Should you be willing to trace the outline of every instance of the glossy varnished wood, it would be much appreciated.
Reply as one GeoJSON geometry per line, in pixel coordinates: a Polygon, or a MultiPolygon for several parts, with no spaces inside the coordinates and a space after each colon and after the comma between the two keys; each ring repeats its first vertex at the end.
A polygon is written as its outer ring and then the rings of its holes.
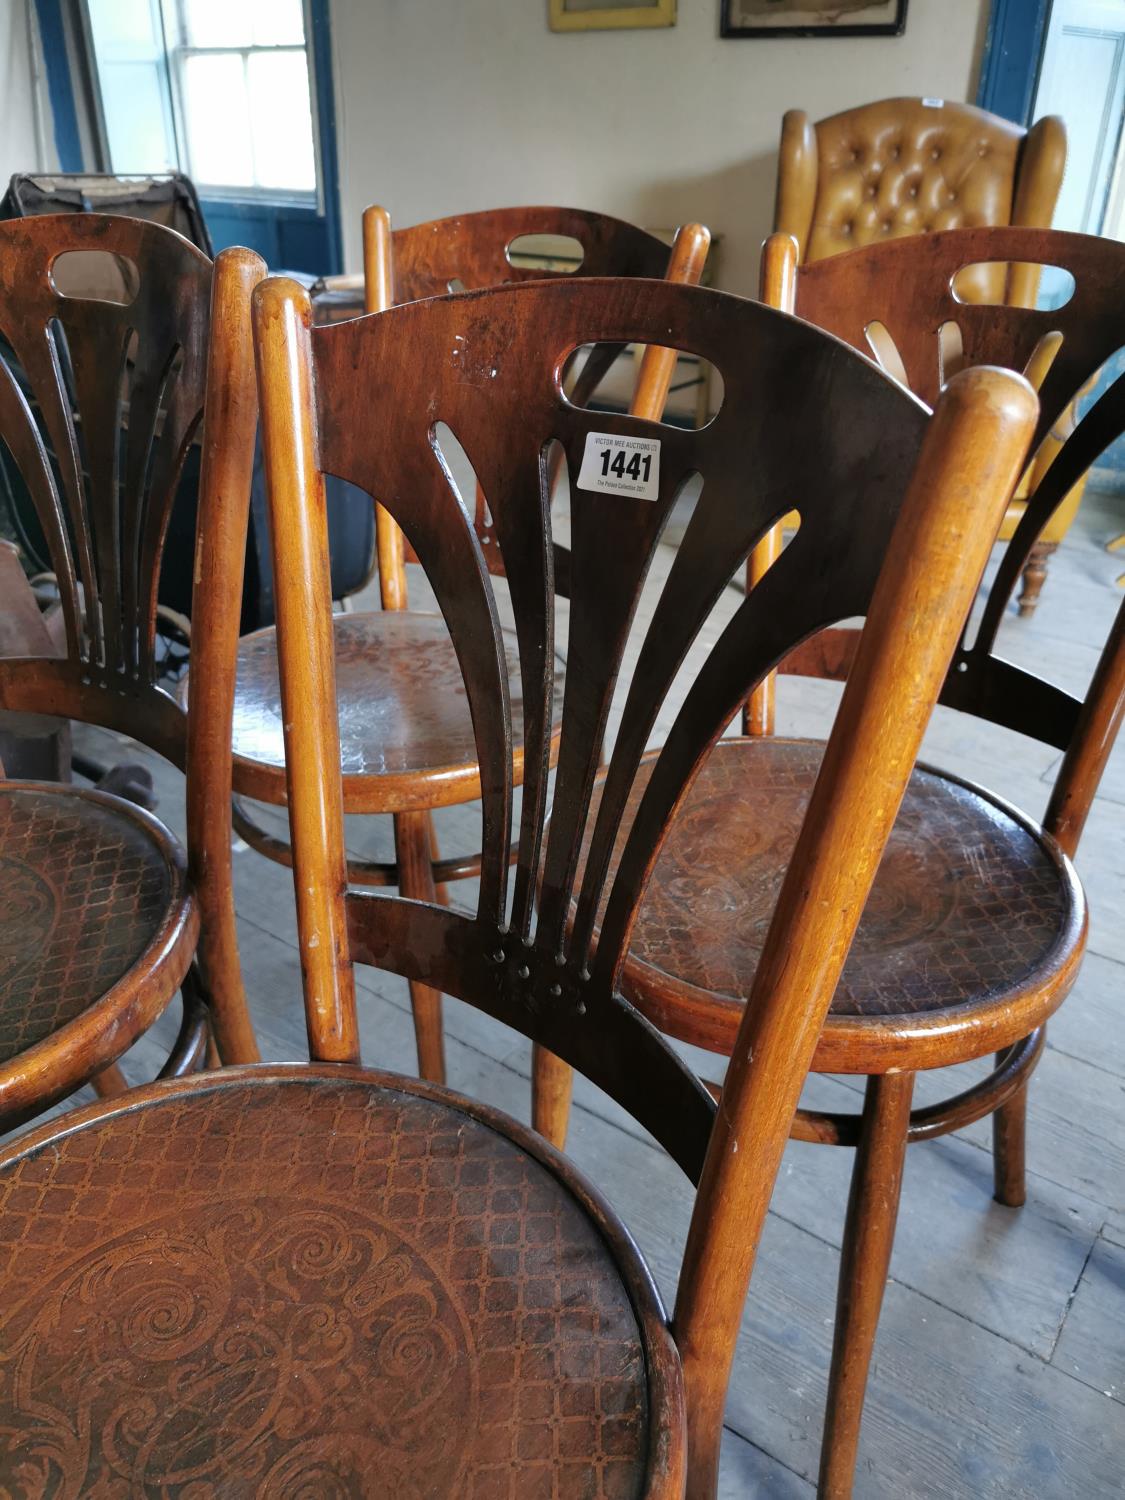
{"type": "MultiPolygon", "coordinates": [[[[1025,385],[979,371],[957,387],[932,430],[896,548],[897,571],[874,602],[875,540],[835,571],[817,566],[856,508],[885,536],[898,514],[894,463],[869,461],[890,447],[910,469],[925,423],[907,399],[891,421],[881,408],[893,387],[869,386],[861,363],[830,374],[843,352],[751,305],[685,288],[598,282],[506,290],[398,308],[383,316],[302,335],[293,318],[310,316],[303,296],[279,283],[259,298],[263,371],[306,361],[317,373],[297,380],[316,393],[319,462],[379,497],[421,559],[450,626],[473,710],[486,836],[476,916],[429,903],[353,893],[343,898],[351,954],[481,1005],[588,1073],[653,1132],[691,1173],[704,1172],[674,1328],[687,1375],[692,1495],[712,1493],[726,1371],[770,1184],[807,1062],[791,1033],[801,1006],[810,1049],[832,989],[847,946],[853,903],[822,897],[807,907],[781,901],[780,942],[810,956],[783,1020],[772,1003],[759,1046],[744,1051],[761,1083],[740,1098],[727,1127],[713,1133],[703,1091],[617,994],[631,928],[668,819],[705,752],[756,676],[815,620],[871,610],[879,624],[865,639],[864,659],[804,852],[826,880],[853,881],[857,849],[881,844],[908,770],[926,713],[924,683],[938,683],[957,608],[965,606],[1029,431],[1034,401],[1025,385]],[[585,414],[562,397],[556,375],[568,350],[584,342],[649,342],[655,326],[669,345],[694,350],[720,367],[726,395],[723,411],[704,433],[664,430],[658,504],[571,491],[571,634],[563,716],[552,822],[544,829],[551,718],[552,554],[542,457],[548,437],[561,442],[573,474],[593,424],[628,433],[635,419],[585,414]],[[808,494],[811,520],[768,593],[750,597],[689,694],[635,818],[612,883],[606,868],[653,716],[712,600],[776,512],[777,495],[808,494]],[[479,537],[426,455],[433,420],[447,421],[471,457],[494,518],[515,608],[523,684],[525,763],[518,863],[510,877],[511,732],[500,636],[479,537]],[[637,589],[682,481],[700,471],[704,493],[642,648],[580,884],[575,884],[608,707],[637,589]],[[801,446],[776,442],[775,413],[749,399],[750,390],[799,405],[816,432],[801,446]],[[403,438],[397,445],[372,442],[350,415],[355,368],[364,368],[366,397],[403,438]],[[912,712],[891,714],[892,685],[909,659],[912,712]],[[832,409],[799,401],[810,383],[834,382],[832,409]],[[828,466],[837,480],[829,507],[811,481],[828,466]],[[457,356],[425,367],[417,355],[424,343],[457,356]],[[594,952],[592,919],[607,891],[606,917],[594,952]],[[919,633],[890,628],[908,612],[927,626],[919,633]],[[974,498],[992,518],[966,522],[974,498]],[[842,925],[833,939],[823,930],[827,911],[842,925]],[[730,1135],[754,1146],[736,1161],[730,1135]],[[571,898],[579,916],[567,933],[571,898]]],[[[329,683],[299,666],[291,691],[283,684],[290,767],[336,764],[336,714],[329,683]]],[[[306,845],[294,862],[298,889],[318,893],[317,949],[339,921],[341,850],[306,845]]],[[[300,500],[322,529],[298,596],[307,601],[326,586],[322,504],[317,483],[301,498],[293,482],[309,472],[290,457],[307,449],[304,439],[273,454],[286,473],[277,516],[300,500]]],[[[290,406],[291,436],[310,420],[290,406]]],[[[270,389],[275,397],[294,388],[292,372],[270,389]]]]}
{"type": "MultiPolygon", "coordinates": [[[[252,380],[247,305],[252,278],[265,268],[255,257],[230,251],[213,278],[211,263],[181,237],[156,225],[115,217],[68,215],[12,221],[0,227],[3,330],[11,362],[0,363],[0,433],[27,489],[48,544],[58,585],[64,639],[47,650],[0,658],[0,708],[100,723],[146,743],[180,766],[190,759],[184,715],[159,683],[155,644],[156,596],[168,519],[188,445],[199,439],[206,384],[211,390],[200,505],[201,518],[221,513],[225,497],[215,479],[239,462],[248,476],[254,412],[229,407],[232,371],[252,380]],[[121,301],[60,294],[52,276],[62,254],[93,256],[123,268],[121,301]],[[213,282],[220,315],[209,343],[213,282]],[[241,328],[227,316],[241,298],[241,328]]],[[[18,865],[25,888],[40,849],[43,900],[59,908],[42,941],[94,946],[86,927],[106,921],[103,906],[113,885],[96,877],[116,867],[116,852],[146,838],[176,875],[166,886],[162,914],[138,888],[133,925],[119,901],[112,925],[136,939],[119,972],[76,963],[58,978],[58,1033],[27,1037],[28,1051],[5,1057],[3,1089],[16,1118],[26,1118],[95,1074],[103,1089],[115,1086],[108,1067],[161,1012],[185,978],[203,909],[202,956],[220,1038],[233,1055],[256,1056],[238,970],[226,819],[192,825],[191,879],[186,887],[169,838],[157,825],[137,827],[137,810],[112,798],[74,802],[74,792],[57,786],[22,804],[27,820],[18,865]],[[59,818],[77,820],[65,879],[56,869],[52,801],[57,796],[59,818]]],[[[196,801],[225,807],[222,772],[230,760],[223,745],[218,756],[195,758],[196,801]]],[[[197,623],[204,638],[215,614],[229,613],[229,594],[197,577],[197,623]]],[[[20,985],[5,996],[7,1007],[21,1005],[20,985]]]]}
{"type": "Polygon", "coordinates": [[[596,1194],[541,1139],[488,1109],[394,1076],[351,1069],[269,1067],[137,1090],[125,1103],[75,1116],[63,1139],[44,1129],[8,1151],[0,1163],[0,1241],[6,1248],[0,1335],[0,1475],[36,1493],[92,1494],[107,1489],[185,1496],[205,1486],[226,1496],[340,1494],[521,1500],[536,1493],[595,1500],[676,1495],[683,1481],[668,1461],[673,1436],[657,1423],[680,1384],[678,1367],[648,1273],[596,1194]]]}
{"type": "Polygon", "coordinates": [[[392,245],[395,300],[401,302],[442,295],[457,289],[473,291],[507,283],[569,277],[575,275],[661,278],[666,274],[669,247],[655,235],[611,215],[553,206],[525,206],[452,216],[393,230],[392,245]],[[509,253],[515,241],[530,235],[578,241],[583,256],[574,269],[557,271],[513,263],[509,253]]]}
{"type": "MultiPolygon", "coordinates": [[[[1125,605],[1120,611],[1083,700],[996,654],[996,634],[1018,579],[1035,555],[1041,533],[1101,453],[1125,428],[1125,383],[1117,380],[1073,426],[1066,413],[1125,339],[1125,252],[1114,242],[1048,231],[977,228],[887,242],[798,268],[793,239],[779,234],[766,243],[762,266],[762,295],[769,304],[792,309],[895,368],[924,399],[935,401],[950,372],[943,364],[949,325],[958,331],[958,367],[992,363],[1026,371],[1041,394],[1041,409],[1031,451],[1042,444],[1022,511],[973,633],[965,630],[940,701],[1066,751],[1042,826],[976,788],[942,776],[936,789],[953,817],[942,854],[963,849],[976,868],[957,893],[962,899],[981,874],[977,859],[999,840],[1009,856],[991,868],[979,901],[976,938],[962,949],[963,995],[959,1005],[918,1016],[903,1006],[883,1016],[848,1016],[841,995],[829,1014],[814,1060],[820,1070],[865,1073],[935,1067],[997,1052],[993,1074],[954,1097],[915,1112],[880,1157],[864,1156],[865,1124],[856,1118],[802,1112],[794,1132],[803,1139],[860,1145],[842,1269],[822,1482],[825,1495],[848,1494],[862,1408],[854,1371],[867,1369],[878,1316],[852,1317],[854,1305],[878,1309],[855,1241],[870,1237],[889,1252],[902,1172],[877,1180],[879,1159],[893,1162],[908,1140],[928,1139],[994,1113],[995,1197],[1013,1208],[1024,1203],[1027,1082],[1043,1049],[1043,1024],[1075,983],[1086,935],[1081,891],[1065,856],[1073,854],[1125,709],[1125,605]],[[1074,278],[1074,295],[1059,309],[960,300],[953,287],[968,267],[1009,268],[1008,285],[1033,285],[1041,265],[1064,266],[1074,278]],[[1011,945],[1031,915],[1044,916],[1044,902],[1055,910],[1034,956],[1011,945]],[[1020,846],[1039,849],[1038,871],[1016,855],[1020,846]],[[984,841],[972,829],[984,809],[993,827],[984,841]]],[[[644,1008],[677,1035],[725,1050],[732,1043],[737,1007],[722,1018],[731,998],[704,994],[703,965],[685,950],[673,979],[649,968],[637,982],[644,1008]]],[[[805,640],[780,670],[846,680],[854,667],[859,634],[853,629],[831,629],[805,640]]],[[[917,828],[908,855],[925,878],[895,881],[895,898],[907,902],[906,927],[924,920],[940,886],[940,862],[917,828]]],[[[886,931],[875,960],[888,976],[908,965],[902,998],[934,975],[926,945],[903,945],[886,931]]],[[[752,737],[773,732],[772,683],[768,678],[750,698],[743,722],[752,737]]],[[[756,548],[748,571],[751,588],[767,576],[781,548],[778,528],[756,548]]],[[[737,888],[761,882],[762,872],[733,849],[723,877],[737,888]]],[[[688,894],[683,877],[673,888],[706,933],[709,923],[701,883],[688,894]]],[[[750,741],[739,750],[752,784],[761,777],[750,741]]],[[[711,819],[720,844],[729,815],[712,806],[711,819]]],[[[876,930],[878,911],[867,914],[861,933],[876,930]]],[[[688,799],[684,819],[701,815],[688,799]]],[[[785,865],[778,850],[774,879],[785,865]]]]}
{"type": "Polygon", "coordinates": [[[850,1192],[841,1259],[840,1292],[829,1384],[831,1398],[826,1408],[818,1491],[823,1500],[847,1500],[851,1493],[870,1361],[891,1259],[907,1142],[914,1072],[872,1075],[868,1083],[850,1192]]]}
{"type": "MultiPolygon", "coordinates": [[[[341,1065],[358,1053],[353,962],[370,961],[496,1014],[586,1072],[663,1142],[700,1187],[672,1330],[621,1226],[571,1168],[520,1126],[435,1087],[340,1068],[240,1070],[135,1095],[128,1125],[112,1101],[0,1158],[0,1190],[11,1193],[10,1243],[27,1245],[24,1214],[54,1214],[50,1264],[22,1257],[3,1342],[85,1417],[74,1444],[38,1447],[27,1461],[60,1463],[79,1490],[93,1460],[147,1462],[166,1441],[170,1408],[230,1496],[260,1492],[267,1460],[273,1494],[325,1488],[340,1466],[361,1494],[474,1493],[457,1477],[485,1458],[502,1470],[480,1493],[669,1496],[714,1494],[726,1377],[773,1176],[813,1046],[1032,421],[1035,398],[1018,378],[981,370],[956,381],[935,418],[845,347],[768,309],[693,288],[617,281],[507,288],[413,305],[316,332],[301,288],[272,280],[255,297],[263,436],[271,498],[288,789],[306,1018],[312,1056],[341,1065]],[[870,620],[768,939],[719,1118],[697,1079],[619,992],[631,929],[668,823],[708,750],[756,680],[812,624],[862,613],[870,620]],[[323,470],[330,468],[378,496],[418,553],[448,621],[470,701],[482,788],[484,851],[475,912],[415,898],[347,892],[323,470]],[[655,336],[715,361],[724,379],[725,408],[705,431],[687,432],[573,407],[557,385],[565,354],[583,341],[651,343],[655,336]],[[573,474],[590,430],[659,435],[663,462],[656,503],[572,489],[572,627],[557,774],[550,827],[546,823],[554,683],[548,438],[561,443],[573,474]],[[790,548],[710,652],[630,821],[625,807],[655,714],[718,593],[794,492],[810,494],[803,548],[790,548]],[[504,642],[479,536],[431,455],[432,423],[447,420],[470,454],[495,522],[513,601],[523,690],[525,762],[515,869],[510,864],[515,783],[504,642]],[[638,592],[684,480],[702,472],[703,494],[644,641],[581,875],[578,867],[608,711],[638,592]],[[156,1349],[197,1337],[198,1381],[153,1399],[156,1349]],[[138,1311],[109,1332],[79,1315],[82,1289],[97,1283],[138,1311]],[[828,568],[848,521],[867,544],[828,568]],[[122,1136],[146,1186],[122,1188],[122,1136]],[[609,1395],[597,1342],[605,1332],[616,1389],[609,1395]],[[229,1323],[232,1294],[239,1306],[238,1339],[209,1336],[229,1323]],[[234,1462],[253,1424],[252,1473],[234,1462]],[[611,882],[606,865],[620,831],[626,848],[611,882]],[[780,411],[810,440],[783,441],[780,411]],[[92,1195],[99,1229],[82,1220],[83,1194],[92,1195]],[[573,899],[587,927],[567,929],[573,899]],[[888,536],[893,567],[878,578],[888,536]],[[596,948],[592,925],[608,894],[596,948]]],[[[162,1474],[167,1490],[185,1494],[194,1475],[162,1474]]]]}
{"type": "MultiPolygon", "coordinates": [[[[338,617],[334,623],[344,802],[347,813],[393,813],[396,855],[394,862],[349,861],[349,879],[359,886],[399,885],[424,898],[439,880],[477,874],[480,856],[441,861],[429,812],[479,796],[480,778],[460,667],[442,616],[410,611],[405,563],[418,557],[376,494],[376,526],[381,612],[338,617]]],[[[363,218],[365,308],[368,313],[452,290],[564,277],[569,273],[513,265],[508,248],[526,234],[573,238],[582,246],[583,267],[596,274],[621,276],[665,275],[671,281],[695,283],[702,274],[711,236],[702,226],[690,224],[678,230],[671,251],[656,237],[610,216],[549,207],[486,211],[393,230],[386,210],[371,205],[363,218]]],[[[286,801],[275,636],[271,628],[245,640],[239,648],[239,676],[234,715],[234,781],[238,792],[275,805],[286,801]]],[[[422,1076],[439,1081],[445,1078],[439,994],[415,979],[411,984],[422,1076]]],[[[631,410],[655,420],[663,411],[676,359],[675,351],[649,346],[640,359],[631,410]]],[[[503,576],[505,558],[480,487],[472,505],[474,523],[489,570],[503,576]]],[[[258,851],[288,864],[291,848],[259,826],[241,800],[236,803],[236,827],[258,851]]],[[[571,398],[585,402],[623,347],[618,343],[593,350],[578,376],[571,398]]],[[[523,767],[517,670],[508,681],[515,736],[511,754],[517,783],[523,767]]],[[[563,594],[569,561],[566,549],[555,546],[556,574],[563,594]]],[[[509,643],[513,665],[519,650],[513,637],[509,643]]],[[[555,729],[562,697],[555,694],[555,729]]]]}
{"type": "Polygon", "coordinates": [[[263,260],[253,252],[235,248],[219,254],[212,286],[210,357],[207,382],[194,569],[191,657],[195,673],[195,701],[187,717],[186,750],[189,872],[201,906],[205,941],[200,956],[213,1002],[215,1039],[220,1057],[229,1062],[257,1062],[259,1054],[244,995],[235,924],[229,810],[232,793],[230,739],[235,700],[236,656],[240,612],[232,602],[242,600],[248,507],[252,480],[257,399],[249,322],[250,293],[266,272],[263,260]]]}
{"type": "MultiPolygon", "coordinates": [[[[333,622],[345,804],[347,812],[374,813],[426,809],[467,801],[480,794],[471,718],[460,669],[447,626],[440,615],[404,609],[336,616],[333,622]]],[[[284,802],[284,741],[275,629],[271,628],[243,637],[238,644],[238,688],[234,703],[233,740],[236,779],[240,792],[271,802],[284,802]]],[[[510,664],[509,688],[517,737],[521,729],[520,694],[516,639],[509,634],[506,644],[510,664]]],[[[522,765],[522,746],[517,739],[515,750],[517,777],[522,765]]],[[[561,662],[555,670],[561,686],[561,662]]]]}
{"type": "MultiPolygon", "coordinates": [[[[1086,929],[1085,901],[1072,865],[1052,838],[1001,800],[947,775],[919,767],[913,774],[817,1047],[814,1068],[825,1073],[939,1066],[1008,1046],[1037,1025],[1063,1000],[1073,980],[1086,929]]],[[[772,738],[726,740],[716,747],[672,825],[639,914],[623,976],[626,994],[665,1032],[725,1054],[732,1048],[777,897],[820,765],[823,743],[772,738]]],[[[642,767],[630,800],[640,803],[651,758],[642,767]]]]}
{"type": "Polygon", "coordinates": [[[146,812],[109,794],[55,784],[0,780],[0,1128],[12,1128],[74,1090],[124,1050],[159,1016],[187,972],[199,931],[199,913],[188,884],[183,853],[165,829],[146,812]]]}

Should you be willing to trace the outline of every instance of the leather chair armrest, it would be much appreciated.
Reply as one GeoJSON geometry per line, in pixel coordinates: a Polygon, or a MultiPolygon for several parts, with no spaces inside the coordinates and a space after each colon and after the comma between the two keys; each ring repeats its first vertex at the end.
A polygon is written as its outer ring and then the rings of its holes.
{"type": "MultiPolygon", "coordinates": [[[[1045,116],[1032,126],[1022,144],[1017,165],[1011,223],[1016,226],[1047,228],[1051,226],[1066,163],[1067,141],[1065,124],[1060,116],[1045,116]]],[[[1013,266],[1007,299],[1014,306],[1031,307],[1035,305],[1039,281],[1038,269],[1031,266],[1013,266]]]]}
{"type": "Polygon", "coordinates": [[[818,172],[818,158],[816,133],[806,111],[793,109],[786,112],[783,118],[780,140],[774,230],[792,235],[797,240],[800,262],[806,259],[817,192],[818,172]]]}

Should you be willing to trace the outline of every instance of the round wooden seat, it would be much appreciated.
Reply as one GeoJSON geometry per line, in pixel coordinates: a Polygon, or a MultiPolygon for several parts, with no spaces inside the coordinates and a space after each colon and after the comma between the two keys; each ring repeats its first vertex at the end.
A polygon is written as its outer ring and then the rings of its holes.
{"type": "Polygon", "coordinates": [[[629,1241],[566,1161],[513,1121],[429,1085],[354,1068],[292,1065],[241,1069],[152,1086],[82,1112],[64,1135],[44,1127],[0,1157],[0,1243],[6,1247],[5,1294],[0,1323],[0,1478],[22,1493],[212,1495],[282,1499],[299,1496],[602,1497],[606,1500],[671,1493],[650,1479],[654,1448],[683,1420],[674,1363],[670,1396],[661,1373],[675,1357],[646,1273],[629,1241]]]}
{"type": "MultiPolygon", "coordinates": [[[[1066,994],[1085,928],[1085,904],[1073,868],[1052,839],[997,798],[956,778],[920,767],[914,772],[834,998],[816,1058],[817,1070],[867,1072],[898,1066],[924,1067],[927,1036],[942,1042],[941,1063],[949,1062],[950,1039],[962,1034],[965,1056],[978,1056],[1030,1033],[1066,994]]],[[[732,1044],[785,871],[789,862],[824,748],[821,743],[764,737],[724,740],[716,747],[680,810],[657,862],[634,932],[624,977],[624,991],[663,1031],[722,1050],[732,1044]]],[[[654,757],[647,758],[631,797],[637,804],[654,757]]]]}
{"type": "Polygon", "coordinates": [[[188,970],[199,919],[187,886],[183,851],[161,824],[132,804],[105,793],[56,784],[0,781],[0,1125],[9,1127],[67,1093],[122,1054],[165,1008],[188,970]]]}
{"type": "MultiPolygon", "coordinates": [[[[473,799],[480,793],[474,734],[462,676],[447,626],[440,615],[406,610],[337,615],[333,618],[344,796],[351,812],[383,812],[444,805],[473,799]]],[[[233,730],[235,791],[273,803],[285,801],[284,743],[275,631],[268,627],[240,640],[233,730]]],[[[516,779],[522,775],[522,697],[515,635],[505,632],[512,706],[516,779]]],[[[561,692],[556,695],[556,729],[561,709],[561,692]]]]}

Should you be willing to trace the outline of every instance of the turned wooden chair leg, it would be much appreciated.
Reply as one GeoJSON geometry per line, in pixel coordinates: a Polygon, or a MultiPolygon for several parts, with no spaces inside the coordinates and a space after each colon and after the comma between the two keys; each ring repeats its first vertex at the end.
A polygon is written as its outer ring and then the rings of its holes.
{"type": "Polygon", "coordinates": [[[1049,558],[1057,549],[1059,543],[1039,541],[1033,544],[1022,575],[1022,584],[1018,602],[1019,616],[1028,617],[1034,613],[1047,575],[1047,563],[1049,558]]]}
{"type": "MultiPolygon", "coordinates": [[[[394,829],[400,893],[408,898],[434,902],[437,898],[434,883],[431,856],[433,832],[429,812],[412,811],[394,814],[394,829]]],[[[409,984],[418,1052],[419,1075],[428,1081],[444,1083],[446,1077],[442,1027],[442,992],[412,980],[409,984]]]]}
{"type": "MultiPolygon", "coordinates": [[[[1026,1202],[1026,1124],[1028,1089],[1029,1080],[1025,1079],[1018,1091],[993,1114],[994,1197],[997,1202],[1010,1207],[1020,1207],[1026,1202]]],[[[1002,1051],[996,1055],[998,1064],[1003,1061],[1006,1054],[1002,1051]]]]}
{"type": "Polygon", "coordinates": [[[532,1118],[534,1128],[557,1149],[565,1149],[573,1084],[573,1068],[541,1045],[536,1044],[533,1050],[532,1093],[532,1118]]]}
{"type": "Polygon", "coordinates": [[[859,1142],[853,1171],[843,1241],[834,1338],[818,1488],[819,1500],[847,1500],[851,1496],[867,1380],[889,1268],[899,1204],[914,1078],[910,1072],[870,1076],[868,1080],[859,1142]]]}
{"type": "Polygon", "coordinates": [[[127,1091],[129,1085],[118,1063],[111,1063],[97,1073],[93,1075],[90,1081],[97,1095],[101,1098],[111,1098],[119,1095],[127,1091]]]}

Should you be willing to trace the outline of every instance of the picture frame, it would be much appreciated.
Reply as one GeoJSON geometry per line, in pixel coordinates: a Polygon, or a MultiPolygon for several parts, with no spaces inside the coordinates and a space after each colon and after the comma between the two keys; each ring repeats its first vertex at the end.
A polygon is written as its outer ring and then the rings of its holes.
{"type": "Polygon", "coordinates": [[[677,0],[549,0],[548,24],[552,31],[560,32],[671,27],[675,25],[677,0]]]}
{"type": "Polygon", "coordinates": [[[908,0],[721,0],[720,36],[726,38],[902,36],[905,32],[908,0]]]}

